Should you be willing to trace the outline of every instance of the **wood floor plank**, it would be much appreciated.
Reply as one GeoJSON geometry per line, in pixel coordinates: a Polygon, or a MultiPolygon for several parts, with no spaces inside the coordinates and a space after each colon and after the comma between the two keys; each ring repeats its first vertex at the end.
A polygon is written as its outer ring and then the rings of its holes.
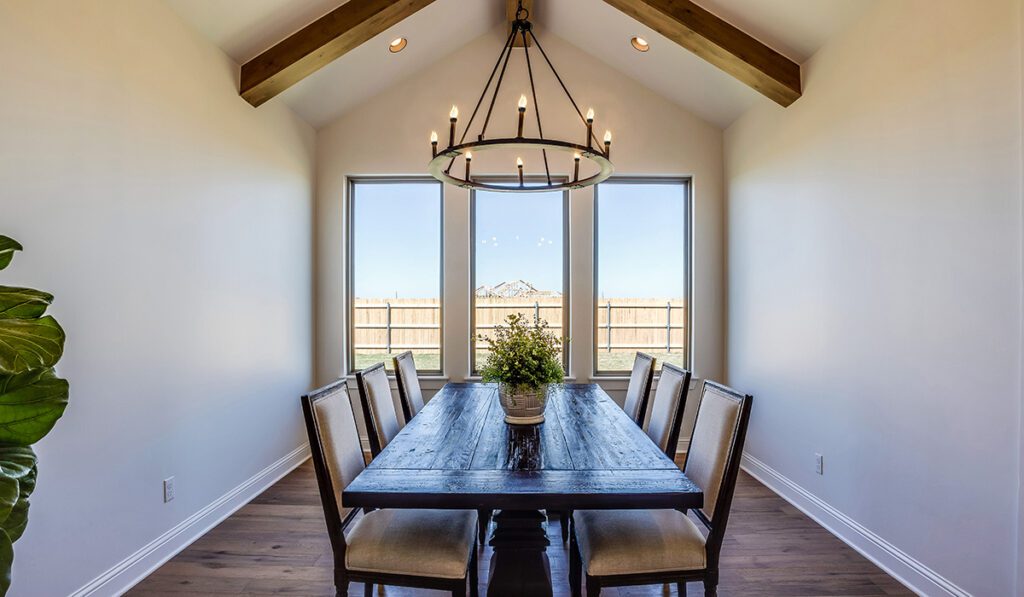
{"type": "MultiPolygon", "coordinates": [[[[333,596],[331,552],[311,464],[307,462],[172,559],[127,594],[133,597],[181,597],[185,595],[276,595],[333,596]]],[[[719,595],[753,597],[886,596],[911,594],[907,589],[745,473],[740,475],[723,549],[719,595]]],[[[555,517],[548,524],[549,548],[554,592],[557,597],[569,596],[567,548],[561,544],[559,522],[555,517]]],[[[640,597],[676,595],[675,586],[620,587],[601,591],[604,597],[640,597]]],[[[393,597],[439,595],[443,593],[387,586],[376,593],[393,597]]],[[[491,551],[488,546],[480,553],[481,589],[483,595],[491,551]]],[[[688,595],[700,597],[704,594],[700,583],[688,584],[688,595]]],[[[363,596],[363,585],[352,582],[349,595],[363,596]]]]}

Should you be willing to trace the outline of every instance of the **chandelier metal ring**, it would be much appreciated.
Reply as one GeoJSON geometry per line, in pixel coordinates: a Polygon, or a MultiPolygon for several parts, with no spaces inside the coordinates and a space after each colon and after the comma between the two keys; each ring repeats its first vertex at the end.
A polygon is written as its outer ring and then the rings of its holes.
{"type": "Polygon", "coordinates": [[[569,189],[574,190],[597,184],[609,178],[614,173],[614,167],[606,155],[585,146],[558,140],[534,138],[522,138],[491,139],[466,143],[447,148],[441,152],[429,163],[428,170],[432,176],[446,183],[463,188],[475,188],[503,192],[540,192],[569,189]],[[596,164],[599,170],[596,174],[582,179],[552,178],[548,184],[521,184],[517,186],[487,182],[487,180],[459,178],[450,174],[450,161],[469,152],[477,154],[490,150],[520,148],[549,150],[578,155],[596,164]]]}
{"type": "Polygon", "coordinates": [[[459,111],[453,104],[449,117],[450,126],[447,147],[438,148],[439,137],[436,131],[431,134],[432,159],[428,166],[429,173],[440,181],[461,187],[507,192],[536,192],[565,189],[577,189],[597,184],[609,178],[615,170],[610,158],[611,148],[611,132],[606,130],[602,144],[593,133],[594,113],[592,108],[584,115],[534,33],[529,13],[520,0],[511,30],[467,123],[456,143],[456,133],[459,111]],[[531,43],[537,49],[578,116],[585,131],[584,144],[562,140],[545,138],[530,52],[531,43]],[[517,157],[518,185],[498,184],[471,176],[471,153],[500,149],[541,149],[546,184],[525,184],[522,156],[517,157]],[[529,83],[529,99],[525,93],[521,95],[518,104],[518,126],[516,135],[487,139],[487,130],[513,51],[517,47],[522,49],[529,83]],[[548,157],[548,151],[574,154],[572,176],[552,175],[548,157]],[[528,103],[532,100],[535,117],[537,137],[524,137],[524,127],[528,103]],[[580,162],[583,157],[597,167],[597,173],[580,178],[580,162]],[[465,174],[462,179],[451,173],[457,157],[465,157],[465,174]],[[483,121],[474,141],[466,141],[478,113],[483,113],[483,121]],[[481,110],[490,91],[490,96],[485,111],[481,110]],[[522,44],[516,47],[517,37],[522,44]]]}

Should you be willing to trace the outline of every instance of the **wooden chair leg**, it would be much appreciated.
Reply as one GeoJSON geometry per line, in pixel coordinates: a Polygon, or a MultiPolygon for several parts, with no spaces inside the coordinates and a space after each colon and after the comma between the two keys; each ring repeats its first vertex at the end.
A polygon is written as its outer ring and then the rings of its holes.
{"type": "Polygon", "coordinates": [[[601,592],[601,588],[598,580],[588,575],[587,580],[587,597],[598,597],[601,592]]]}
{"type": "Polygon", "coordinates": [[[570,529],[571,513],[570,511],[562,511],[560,514],[561,536],[563,544],[569,541],[569,537],[570,529]]]}
{"type": "Polygon", "coordinates": [[[684,581],[677,582],[678,594],[681,597],[686,597],[687,593],[686,582],[684,581]]]}
{"type": "Polygon", "coordinates": [[[343,566],[339,567],[337,563],[336,565],[334,577],[336,597],[347,597],[348,595],[349,582],[347,576],[344,572],[343,566]]]}
{"type": "Polygon", "coordinates": [[[462,582],[457,585],[453,587],[452,593],[452,597],[466,597],[466,583],[464,578],[462,582]]]}
{"type": "Polygon", "coordinates": [[[373,597],[374,589],[374,584],[370,583],[365,583],[364,590],[364,597],[373,597]]]}
{"type": "Polygon", "coordinates": [[[571,593],[572,597],[581,597],[582,593],[582,560],[579,551],[579,547],[574,533],[570,538],[570,546],[569,551],[570,565],[569,576],[571,593]]]}
{"type": "Polygon", "coordinates": [[[479,580],[478,571],[478,559],[477,550],[474,549],[471,556],[469,574],[469,584],[470,582],[469,592],[471,597],[478,597],[479,580]]]}
{"type": "Polygon", "coordinates": [[[717,581],[713,579],[704,579],[704,593],[705,597],[717,597],[717,581]]]}
{"type": "Polygon", "coordinates": [[[478,512],[478,523],[479,527],[478,538],[480,546],[485,546],[487,539],[487,531],[493,514],[493,510],[481,509],[478,512]]]}

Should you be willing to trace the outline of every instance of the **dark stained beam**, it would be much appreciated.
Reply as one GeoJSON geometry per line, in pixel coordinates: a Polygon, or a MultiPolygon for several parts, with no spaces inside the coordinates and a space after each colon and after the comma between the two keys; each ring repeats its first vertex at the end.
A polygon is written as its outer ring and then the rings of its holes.
{"type": "Polygon", "coordinates": [[[259,106],[324,66],[379,34],[421,9],[431,4],[434,0],[350,0],[241,66],[240,95],[254,106],[259,106]]]}
{"type": "Polygon", "coordinates": [[[800,66],[746,33],[689,0],[604,0],[609,4],[692,52],[783,106],[788,106],[802,95],[800,66]]]}
{"type": "MultiPolygon", "coordinates": [[[[512,24],[515,20],[520,0],[506,0],[506,14],[510,33],[512,24]]],[[[534,22],[534,0],[522,0],[523,7],[529,12],[530,20],[534,22]]],[[[518,34],[513,43],[513,47],[523,47],[523,39],[518,34]]],[[[530,46],[533,44],[527,36],[526,46],[530,46]]]]}

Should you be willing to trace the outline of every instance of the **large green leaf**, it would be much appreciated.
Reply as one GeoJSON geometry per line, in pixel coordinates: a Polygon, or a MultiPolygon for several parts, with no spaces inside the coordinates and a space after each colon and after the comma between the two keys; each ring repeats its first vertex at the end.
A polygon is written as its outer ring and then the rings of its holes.
{"type": "Polygon", "coordinates": [[[30,447],[0,446],[0,595],[6,595],[11,583],[11,569],[14,555],[13,544],[23,533],[27,525],[29,504],[29,498],[35,487],[37,472],[35,454],[30,447]]]}
{"type": "Polygon", "coordinates": [[[37,476],[37,467],[33,467],[27,475],[19,480],[19,497],[17,502],[11,511],[7,519],[0,525],[0,529],[6,532],[12,542],[16,542],[22,535],[27,526],[30,503],[30,497],[35,487],[37,476]]]}
{"type": "Polygon", "coordinates": [[[13,258],[14,252],[22,250],[22,246],[16,241],[8,237],[0,235],[0,270],[6,268],[10,263],[13,258]]]}
{"type": "Polygon", "coordinates": [[[67,381],[57,378],[51,369],[0,379],[0,443],[22,446],[30,445],[40,440],[50,431],[66,409],[69,391],[67,381]]]}
{"type": "Polygon", "coordinates": [[[53,298],[51,294],[32,289],[0,286],[0,319],[31,319],[41,317],[52,302],[53,298]]]}
{"type": "Polygon", "coordinates": [[[65,333],[54,318],[48,316],[36,320],[0,319],[0,374],[9,375],[24,373],[33,370],[53,367],[62,355],[65,338],[65,333]]]}
{"type": "Polygon", "coordinates": [[[13,541],[5,530],[0,529],[0,596],[6,595],[10,587],[12,579],[11,572],[13,561],[13,541]]]}

